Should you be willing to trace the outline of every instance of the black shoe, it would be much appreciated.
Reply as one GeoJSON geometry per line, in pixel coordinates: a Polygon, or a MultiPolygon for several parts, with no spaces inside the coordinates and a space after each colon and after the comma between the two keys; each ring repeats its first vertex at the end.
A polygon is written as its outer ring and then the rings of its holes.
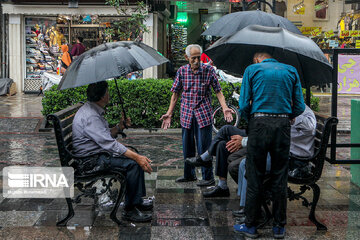
{"type": "Polygon", "coordinates": [[[125,220],[133,222],[147,222],[152,220],[152,215],[150,214],[145,214],[140,211],[140,210],[135,207],[130,210],[124,210],[122,214],[122,218],[125,220]]]}
{"type": "Polygon", "coordinates": [[[211,180],[200,180],[196,185],[200,187],[204,186],[208,186],[215,185],[215,180],[213,179],[209,179],[211,180]]]}
{"type": "Polygon", "coordinates": [[[191,179],[184,178],[183,176],[178,178],[174,181],[179,183],[184,182],[188,182],[197,181],[197,180],[196,176],[195,178],[189,178],[191,179]]]}
{"type": "Polygon", "coordinates": [[[232,211],[232,215],[235,217],[243,217],[245,215],[245,211],[244,208],[240,208],[242,209],[235,211],[237,210],[232,211]]]}
{"type": "Polygon", "coordinates": [[[211,160],[207,161],[203,161],[200,156],[196,156],[198,157],[187,158],[186,157],[185,162],[191,165],[191,166],[198,167],[202,167],[200,166],[204,167],[209,168],[212,166],[212,162],[211,160]]]}
{"type": "Polygon", "coordinates": [[[153,201],[148,199],[144,199],[142,203],[137,205],[136,206],[137,209],[141,211],[149,211],[153,209],[153,201]]]}
{"type": "Polygon", "coordinates": [[[229,197],[230,195],[229,188],[223,189],[219,186],[215,186],[212,190],[203,193],[203,197],[210,197],[208,198],[215,197],[229,197]]]}

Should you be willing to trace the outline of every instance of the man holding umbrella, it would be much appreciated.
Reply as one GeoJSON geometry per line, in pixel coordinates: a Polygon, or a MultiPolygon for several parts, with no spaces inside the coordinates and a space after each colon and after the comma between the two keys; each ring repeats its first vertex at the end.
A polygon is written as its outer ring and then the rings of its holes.
{"type": "Polygon", "coordinates": [[[110,129],[107,122],[104,117],[104,108],[109,102],[109,98],[108,85],[106,81],[102,81],[96,83],[90,84],[87,89],[87,96],[88,100],[77,112],[74,119],[72,127],[73,131],[73,154],[79,156],[92,156],[82,162],[85,168],[91,171],[96,170],[105,170],[118,167],[126,169],[126,181],[125,204],[123,215],[124,220],[136,222],[144,222],[152,220],[152,214],[145,214],[140,211],[150,211],[153,207],[152,201],[145,201],[141,198],[145,196],[144,172],[152,173],[151,160],[128,149],[115,139],[118,133],[124,129],[124,126],[117,126],[110,129]]]}
{"type": "Polygon", "coordinates": [[[293,120],[303,112],[305,108],[300,81],[297,71],[294,67],[286,64],[280,63],[271,57],[269,53],[259,52],[254,55],[253,60],[254,64],[246,68],[244,75],[239,102],[241,116],[248,121],[248,142],[247,147],[248,151],[246,167],[246,174],[248,183],[245,207],[245,212],[246,220],[245,224],[233,226],[235,231],[252,238],[257,238],[256,220],[261,204],[262,183],[266,168],[266,162],[267,154],[270,153],[271,159],[271,167],[270,174],[272,183],[271,188],[273,204],[273,214],[274,218],[273,227],[273,233],[275,238],[284,238],[285,234],[287,195],[287,186],[288,164],[290,145],[290,121],[293,120]]]}
{"type": "MultiPolygon", "coordinates": [[[[180,118],[182,129],[182,133],[183,151],[184,159],[192,157],[195,157],[195,143],[196,143],[198,155],[204,153],[210,146],[212,138],[212,124],[211,89],[212,86],[222,107],[225,119],[231,122],[233,111],[227,107],[223,94],[214,69],[212,66],[207,65],[200,63],[200,57],[202,53],[202,48],[196,44],[186,46],[186,53],[185,57],[190,63],[179,68],[171,90],[173,92],[167,113],[162,116],[160,120],[163,120],[162,128],[166,129],[170,127],[171,119],[174,108],[181,94],[181,109],[180,118]]],[[[207,167],[202,167],[202,180],[196,185],[201,186],[207,186],[215,184],[211,158],[205,158],[197,157],[197,161],[201,162],[206,161],[205,166],[207,167]]],[[[184,165],[184,175],[176,180],[176,182],[188,182],[197,180],[194,167],[185,162],[184,165]]]]}

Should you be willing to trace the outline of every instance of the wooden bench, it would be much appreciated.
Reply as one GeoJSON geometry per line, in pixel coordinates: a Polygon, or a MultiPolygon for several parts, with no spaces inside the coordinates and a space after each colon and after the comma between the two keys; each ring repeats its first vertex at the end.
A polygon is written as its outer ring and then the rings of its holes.
{"type": "MultiPolygon", "coordinates": [[[[299,185],[299,190],[295,192],[288,186],[288,196],[289,201],[298,200],[302,199],[302,205],[306,207],[311,206],[309,217],[310,221],[314,223],[318,230],[327,230],[326,226],[318,221],[317,220],[315,214],[316,207],[320,196],[320,188],[316,183],[320,178],[323,170],[324,164],[326,157],[326,152],[332,127],[338,123],[338,119],[334,117],[330,117],[315,113],[317,121],[316,132],[314,146],[314,155],[310,158],[297,158],[293,156],[290,156],[290,161],[295,160],[305,161],[310,162],[314,165],[311,174],[306,178],[297,178],[288,176],[288,183],[299,185]],[[306,191],[312,189],[313,193],[313,197],[311,202],[306,199],[303,195],[306,191]]],[[[263,204],[263,206],[267,215],[267,219],[269,219],[271,214],[267,206],[267,204],[263,204]]],[[[265,185],[269,184],[269,181],[265,181],[265,185]]],[[[267,189],[270,186],[266,186],[267,189]]]]}
{"type": "Polygon", "coordinates": [[[70,198],[65,198],[68,206],[68,212],[67,216],[55,224],[58,226],[66,226],[67,222],[75,215],[72,204],[73,202],[77,203],[81,203],[81,197],[90,197],[94,199],[94,202],[97,202],[100,195],[109,191],[113,197],[114,193],[111,189],[112,184],[117,181],[121,184],[117,193],[115,191],[115,196],[117,195],[115,204],[111,213],[110,214],[110,218],[119,225],[123,224],[116,216],[119,205],[123,198],[125,193],[126,183],[126,173],[125,169],[119,168],[108,170],[104,170],[88,173],[80,172],[77,167],[79,163],[85,157],[77,157],[72,154],[72,123],[76,112],[83,104],[79,103],[69,107],[56,113],[48,115],[47,120],[52,123],[56,138],[61,165],[63,167],[74,167],[74,187],[77,187],[81,193],[73,200],[70,198]],[[102,188],[100,192],[97,192],[95,186],[93,186],[98,180],[102,181],[104,188],[102,188]],[[107,182],[106,179],[110,179],[107,182]]]}

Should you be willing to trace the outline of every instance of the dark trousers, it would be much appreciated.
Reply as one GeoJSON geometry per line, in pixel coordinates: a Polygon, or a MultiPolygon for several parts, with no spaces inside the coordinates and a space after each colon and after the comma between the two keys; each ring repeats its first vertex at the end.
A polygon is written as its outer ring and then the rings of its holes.
{"type": "Polygon", "coordinates": [[[212,141],[210,146],[208,149],[209,153],[213,156],[216,156],[216,165],[215,174],[220,177],[227,178],[228,166],[228,158],[231,153],[226,149],[226,144],[230,139],[231,141],[231,136],[236,135],[246,136],[245,130],[242,130],[230,125],[226,125],[221,128],[212,141]]]}
{"type": "MultiPolygon", "coordinates": [[[[209,147],[211,143],[212,135],[212,127],[211,125],[200,128],[197,122],[195,117],[193,118],[192,124],[190,129],[182,128],[182,133],[183,153],[184,159],[196,156],[195,145],[196,144],[198,155],[200,155],[206,151],[209,147]]],[[[188,179],[196,177],[195,171],[195,167],[192,166],[184,162],[184,177],[188,179]]],[[[214,178],[213,173],[213,167],[208,168],[202,167],[202,179],[209,180],[214,178]]]]}
{"type": "Polygon", "coordinates": [[[142,197],[146,196],[145,182],[144,177],[144,172],[140,166],[133,160],[122,156],[118,157],[114,157],[101,154],[98,159],[98,164],[106,169],[112,169],[117,167],[126,168],[126,185],[125,200],[125,204],[126,208],[131,208],[135,205],[141,204],[143,200],[142,201],[142,197]]]}
{"type": "Polygon", "coordinates": [[[269,151],[271,158],[271,165],[270,176],[273,207],[274,226],[278,226],[283,227],[286,223],[287,189],[288,165],[290,142],[290,120],[285,118],[261,117],[259,118],[251,118],[248,127],[248,149],[246,167],[247,187],[247,191],[245,207],[246,223],[247,227],[255,226],[257,217],[261,206],[261,195],[264,191],[263,187],[263,183],[266,167],[266,159],[269,151]]]}
{"type": "Polygon", "coordinates": [[[234,181],[238,184],[239,167],[241,162],[244,158],[246,158],[247,151],[247,147],[243,148],[242,148],[239,150],[230,154],[227,161],[228,163],[228,170],[230,175],[234,181]]]}

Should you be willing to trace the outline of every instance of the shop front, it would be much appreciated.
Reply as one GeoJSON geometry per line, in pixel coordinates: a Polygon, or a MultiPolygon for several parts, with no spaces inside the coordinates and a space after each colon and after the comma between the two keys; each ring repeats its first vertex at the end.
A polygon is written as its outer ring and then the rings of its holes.
{"type": "MultiPolygon", "coordinates": [[[[121,18],[113,7],[105,6],[80,6],[75,9],[64,6],[24,5],[3,4],[4,13],[9,14],[9,75],[17,84],[18,88],[18,92],[24,91],[25,93],[38,92],[42,84],[42,77],[45,73],[54,75],[59,74],[59,65],[62,54],[60,45],[67,44],[70,50],[77,37],[82,37],[84,46],[87,50],[107,41],[109,36],[106,29],[121,18]]],[[[157,24],[148,25],[149,33],[144,33],[143,42],[159,50],[157,38],[156,30],[152,28],[159,26],[157,24]]],[[[148,14],[152,21],[157,23],[158,19],[157,14],[148,14]]],[[[149,71],[146,77],[157,77],[152,75],[155,71],[149,71]]],[[[133,11],[130,5],[129,12],[133,11]]]]}

